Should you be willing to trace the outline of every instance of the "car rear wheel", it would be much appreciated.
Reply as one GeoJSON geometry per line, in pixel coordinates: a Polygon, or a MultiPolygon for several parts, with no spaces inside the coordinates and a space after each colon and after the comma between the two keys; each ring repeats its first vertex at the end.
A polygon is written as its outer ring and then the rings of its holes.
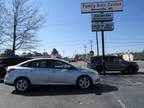
{"type": "Polygon", "coordinates": [[[126,71],[124,70],[121,71],[122,74],[126,74],[126,71]]]}
{"type": "Polygon", "coordinates": [[[28,79],[24,78],[20,78],[16,80],[15,85],[16,90],[20,92],[24,92],[28,90],[30,87],[30,83],[28,79]]]}
{"type": "Polygon", "coordinates": [[[81,89],[87,89],[91,87],[92,86],[92,82],[90,78],[87,76],[83,76],[79,78],[77,82],[78,87],[81,89]]]}

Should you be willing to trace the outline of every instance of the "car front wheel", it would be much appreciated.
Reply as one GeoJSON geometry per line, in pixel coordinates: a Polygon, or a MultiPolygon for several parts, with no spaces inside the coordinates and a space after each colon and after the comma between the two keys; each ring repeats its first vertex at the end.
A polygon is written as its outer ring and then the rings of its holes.
{"type": "Polygon", "coordinates": [[[78,87],[81,89],[87,89],[91,87],[92,86],[92,82],[90,78],[87,76],[83,76],[79,78],[77,82],[78,87]]]}
{"type": "Polygon", "coordinates": [[[24,78],[20,78],[16,80],[15,85],[16,90],[20,92],[24,92],[28,90],[30,87],[30,83],[28,79],[24,78]]]}
{"type": "Polygon", "coordinates": [[[130,75],[130,72],[132,74],[136,74],[137,73],[137,69],[134,67],[129,67],[127,70],[127,71],[130,75]]]}

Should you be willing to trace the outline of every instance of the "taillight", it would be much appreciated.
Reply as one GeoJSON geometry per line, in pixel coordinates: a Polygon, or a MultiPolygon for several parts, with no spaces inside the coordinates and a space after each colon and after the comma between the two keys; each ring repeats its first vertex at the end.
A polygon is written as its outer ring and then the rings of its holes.
{"type": "Polygon", "coordinates": [[[8,74],[15,70],[15,68],[7,68],[7,72],[8,74]]]}

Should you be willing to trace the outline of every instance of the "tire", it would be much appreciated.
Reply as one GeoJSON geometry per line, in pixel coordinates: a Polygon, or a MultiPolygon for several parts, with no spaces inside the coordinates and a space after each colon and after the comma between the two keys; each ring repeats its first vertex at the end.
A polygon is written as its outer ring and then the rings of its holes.
{"type": "Polygon", "coordinates": [[[132,74],[136,74],[137,73],[137,69],[134,67],[129,67],[128,66],[127,73],[132,74]]]}
{"type": "Polygon", "coordinates": [[[16,91],[21,92],[25,92],[29,90],[30,86],[31,85],[29,80],[26,78],[18,78],[15,82],[15,87],[16,91]]]}
{"type": "Polygon", "coordinates": [[[122,74],[126,74],[126,71],[124,70],[121,71],[122,74]]]}
{"type": "Polygon", "coordinates": [[[82,76],[78,78],[77,82],[77,86],[81,89],[89,89],[92,85],[92,81],[90,77],[88,76],[82,76]]]}

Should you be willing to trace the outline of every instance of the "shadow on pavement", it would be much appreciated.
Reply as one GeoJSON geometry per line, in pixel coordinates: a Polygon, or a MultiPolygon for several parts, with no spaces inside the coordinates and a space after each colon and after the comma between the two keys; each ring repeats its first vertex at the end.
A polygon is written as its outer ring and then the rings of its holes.
{"type": "Polygon", "coordinates": [[[88,90],[82,90],[77,88],[73,86],[49,86],[41,87],[43,86],[39,87],[34,87],[28,92],[22,93],[16,92],[18,91],[13,91],[12,94],[16,95],[31,96],[51,96],[66,95],[76,95],[87,94],[91,94],[102,95],[104,93],[116,91],[118,91],[118,88],[115,86],[108,85],[104,84],[100,84],[100,85],[95,86],[88,90]]]}

